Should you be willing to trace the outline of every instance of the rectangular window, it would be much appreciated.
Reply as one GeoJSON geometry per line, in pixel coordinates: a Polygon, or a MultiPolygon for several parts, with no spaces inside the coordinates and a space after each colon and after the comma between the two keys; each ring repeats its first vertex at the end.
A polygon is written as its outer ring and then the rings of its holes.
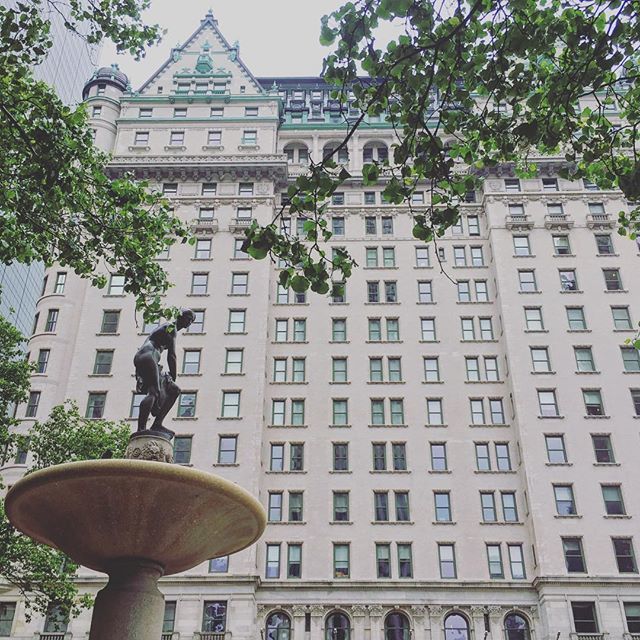
{"type": "Polygon", "coordinates": [[[559,416],[558,406],[556,399],[555,390],[537,390],[538,401],[540,414],[541,417],[555,417],[559,416]]]}
{"type": "Polygon", "coordinates": [[[187,116],[187,108],[180,107],[176,107],[173,111],[173,117],[176,118],[186,118],[187,116]]]}
{"type": "Polygon", "coordinates": [[[547,347],[530,347],[530,351],[532,363],[533,371],[537,373],[547,373],[551,371],[548,349],[547,347]]]}
{"type": "Polygon", "coordinates": [[[485,265],[483,249],[482,246],[471,246],[470,251],[471,265],[475,267],[483,266],[485,265]]]}
{"type": "Polygon", "coordinates": [[[377,578],[391,578],[391,557],[390,544],[386,543],[382,544],[378,543],[375,545],[376,549],[376,558],[377,578]]]}
{"type": "Polygon", "coordinates": [[[385,522],[389,521],[389,517],[388,492],[374,492],[374,520],[377,522],[385,522]]]}
{"type": "Polygon", "coordinates": [[[475,447],[476,465],[478,471],[491,471],[491,463],[490,452],[488,443],[475,443],[475,447]]]}
{"type": "Polygon", "coordinates": [[[406,522],[410,521],[409,498],[409,493],[405,491],[395,491],[394,494],[395,499],[395,503],[396,521],[402,521],[406,522]]]}
{"type": "Polygon", "coordinates": [[[204,333],[204,322],[205,310],[193,310],[194,312],[195,318],[193,322],[187,330],[187,333],[194,334],[204,333]]]}
{"type": "Polygon", "coordinates": [[[333,453],[333,471],[349,471],[348,443],[333,443],[332,447],[333,453]]]}
{"type": "Polygon", "coordinates": [[[27,417],[36,417],[37,413],[38,406],[40,401],[41,393],[40,391],[31,391],[28,398],[25,415],[27,417]]]}
{"type": "Polygon", "coordinates": [[[208,207],[200,207],[198,211],[198,219],[203,221],[208,220],[213,220],[215,213],[214,208],[208,207]]]}
{"type": "Polygon", "coordinates": [[[231,295],[248,295],[248,282],[249,274],[245,272],[236,272],[232,273],[231,288],[231,295]]]}
{"type": "Polygon", "coordinates": [[[563,550],[567,572],[572,573],[582,573],[586,572],[586,566],[581,538],[576,537],[574,538],[562,538],[562,542],[563,550]]]}
{"type": "Polygon", "coordinates": [[[611,441],[611,436],[607,434],[592,434],[592,441],[596,462],[607,464],[615,463],[615,459],[611,441]]]}
{"type": "Polygon", "coordinates": [[[520,235],[516,236],[513,236],[514,255],[519,256],[531,256],[531,251],[529,239],[529,236],[525,235],[520,235]]]}
{"type": "Polygon", "coordinates": [[[620,485],[601,485],[606,515],[626,515],[626,511],[623,499],[620,485]]]}
{"type": "Polygon", "coordinates": [[[423,341],[436,342],[436,333],[435,318],[421,318],[421,340],[423,341]]]}
{"type": "Polygon", "coordinates": [[[268,522],[282,522],[282,510],[283,496],[282,492],[270,492],[268,495],[268,522]]]}
{"type": "Polygon", "coordinates": [[[183,131],[171,131],[170,136],[169,145],[176,146],[181,146],[184,144],[184,140],[185,132],[183,131]]]}
{"type": "Polygon", "coordinates": [[[576,363],[576,369],[580,372],[595,372],[595,366],[593,357],[591,347],[574,347],[574,352],[576,363]]]}
{"type": "Polygon", "coordinates": [[[399,319],[395,318],[386,318],[386,337],[387,341],[391,342],[400,341],[399,328],[399,319]]]}
{"type": "Polygon", "coordinates": [[[365,266],[371,268],[378,267],[378,247],[367,247],[365,250],[365,266]]]}
{"type": "Polygon", "coordinates": [[[390,357],[387,359],[388,371],[388,382],[402,382],[401,358],[397,357],[390,357]]]}
{"type": "Polygon", "coordinates": [[[578,291],[578,286],[576,274],[575,269],[569,269],[567,270],[559,270],[559,273],[561,290],[566,291],[578,291]]]}
{"type": "Polygon", "coordinates": [[[415,250],[416,264],[414,265],[418,268],[427,268],[430,266],[429,247],[416,247],[415,250]]]}
{"type": "Polygon", "coordinates": [[[492,579],[499,579],[504,578],[504,573],[502,560],[501,547],[499,544],[486,544],[489,573],[489,577],[492,579]]]}
{"type": "Polygon", "coordinates": [[[466,373],[466,377],[467,381],[480,381],[480,375],[479,362],[477,357],[466,357],[465,360],[466,373]]]}
{"type": "Polygon", "coordinates": [[[213,118],[222,118],[224,115],[224,108],[222,107],[211,107],[210,113],[210,117],[213,118]]]}
{"type": "Polygon", "coordinates": [[[567,463],[567,458],[564,441],[564,435],[545,435],[545,440],[548,462],[551,464],[562,464],[567,463]]]}
{"type": "Polygon", "coordinates": [[[591,634],[598,633],[599,629],[594,602],[580,602],[572,601],[571,606],[575,629],[577,634],[591,634]]]}
{"type": "Polygon", "coordinates": [[[566,307],[569,330],[574,331],[582,331],[587,329],[586,322],[583,307],[566,307]]]}
{"type": "Polygon", "coordinates": [[[331,218],[331,224],[332,232],[334,236],[345,236],[345,220],[343,216],[337,217],[335,216],[331,218]]]}
{"type": "Polygon", "coordinates": [[[289,543],[287,546],[287,578],[301,578],[301,561],[302,545],[298,543],[289,543]]]}
{"type": "Polygon", "coordinates": [[[485,280],[475,280],[474,283],[475,294],[476,298],[476,302],[489,302],[489,297],[487,283],[485,280]]]}
{"type": "Polygon", "coordinates": [[[572,485],[553,485],[557,514],[561,516],[568,516],[577,514],[572,485]]]}
{"type": "Polygon", "coordinates": [[[103,315],[100,332],[107,334],[116,334],[118,330],[120,314],[120,311],[103,311],[103,315]]]}
{"type": "Polygon", "coordinates": [[[143,107],[139,109],[139,118],[151,118],[153,114],[153,108],[143,107]]]}
{"type": "Polygon", "coordinates": [[[280,578],[280,544],[266,544],[266,561],[265,578],[280,578]]]}
{"type": "Polygon", "coordinates": [[[332,318],[332,342],[346,342],[347,338],[347,328],[346,324],[347,322],[345,318],[332,318]]]}
{"type": "Polygon", "coordinates": [[[482,398],[477,398],[475,399],[471,398],[470,402],[471,424],[478,425],[482,425],[486,424],[486,420],[484,406],[484,402],[482,398]]]}
{"type": "Polygon", "coordinates": [[[526,326],[527,331],[544,331],[544,325],[542,316],[542,312],[540,307],[525,307],[524,309],[526,326]]]}
{"type": "Polygon", "coordinates": [[[632,324],[628,307],[611,307],[614,325],[615,330],[627,330],[632,329],[632,324]]]}
{"type": "Polygon", "coordinates": [[[394,281],[385,281],[384,283],[385,303],[394,303],[398,301],[397,290],[397,283],[394,281]]]}
{"type": "Polygon", "coordinates": [[[430,443],[430,448],[431,470],[434,471],[439,471],[443,472],[448,470],[447,456],[446,451],[446,443],[430,443]]]}
{"type": "Polygon", "coordinates": [[[610,255],[614,254],[614,250],[610,234],[596,234],[595,236],[597,252],[600,255],[610,255]]]}
{"type": "Polygon", "coordinates": [[[455,557],[455,549],[453,544],[447,543],[438,543],[438,554],[440,573],[440,577],[444,579],[454,579],[457,577],[455,557]]]}
{"type": "Polygon", "coordinates": [[[443,418],[442,400],[439,398],[434,398],[432,399],[428,398],[426,402],[427,402],[427,424],[433,426],[440,426],[444,425],[443,418]]]}
{"type": "MultiPolygon", "coordinates": [[[[97,419],[104,417],[104,412],[106,400],[106,392],[93,392],[89,393],[87,407],[85,417],[97,419]]],[[[39,396],[39,392],[37,392],[39,396]]]]}
{"type": "Polygon", "coordinates": [[[237,436],[219,436],[218,459],[218,464],[236,464],[237,444],[237,436]]]}
{"type": "Polygon", "coordinates": [[[621,347],[621,352],[624,370],[627,372],[640,372],[640,352],[634,347],[621,347]]]}
{"type": "Polygon", "coordinates": [[[291,425],[299,426],[304,425],[305,409],[305,401],[302,399],[295,399],[291,401],[291,425]]]}
{"type": "Polygon", "coordinates": [[[98,350],[96,353],[93,370],[93,375],[109,375],[111,372],[113,357],[113,350],[98,350]]]}
{"type": "Polygon", "coordinates": [[[229,556],[223,556],[209,560],[209,573],[227,573],[229,569],[229,556]]]}
{"type": "Polygon", "coordinates": [[[349,578],[350,574],[350,549],[349,544],[339,543],[333,543],[333,560],[334,570],[333,572],[334,578],[349,578]]]}
{"type": "Polygon", "coordinates": [[[510,570],[512,579],[525,579],[526,577],[523,553],[521,544],[507,544],[510,568],[510,570]]]}
{"type": "Polygon", "coordinates": [[[211,247],[212,241],[209,239],[197,239],[195,247],[195,259],[203,260],[211,258],[211,247]]]}
{"type": "Polygon", "coordinates": [[[192,276],[191,291],[191,295],[206,295],[208,288],[208,273],[193,273],[192,276]]]}
{"type": "Polygon", "coordinates": [[[454,260],[454,266],[467,266],[466,254],[466,250],[465,246],[453,246],[454,260]]]}
{"type": "Polygon", "coordinates": [[[633,545],[632,538],[617,538],[612,538],[612,539],[617,566],[620,573],[638,573],[637,565],[633,545]]]}
{"type": "Polygon", "coordinates": [[[246,317],[246,310],[234,310],[230,309],[229,312],[228,329],[228,333],[245,333],[246,317]]]}
{"type": "Polygon", "coordinates": [[[240,391],[223,391],[221,418],[235,418],[240,417],[240,391]]]}
{"type": "Polygon", "coordinates": [[[555,255],[571,255],[571,250],[569,241],[569,237],[565,235],[553,235],[552,237],[555,255]]]}
{"type": "Polygon", "coordinates": [[[277,443],[272,443],[270,446],[270,471],[284,471],[284,445],[277,443]]]}
{"type": "Polygon", "coordinates": [[[382,235],[393,235],[393,218],[388,216],[381,216],[381,221],[382,235]]]}
{"type": "Polygon", "coordinates": [[[47,373],[46,372],[50,355],[50,349],[40,349],[38,355],[36,366],[36,373],[41,374],[47,373]]]}
{"type": "Polygon", "coordinates": [[[471,300],[469,281],[457,281],[457,298],[459,302],[470,302],[471,300]]]}
{"type": "Polygon", "coordinates": [[[558,180],[555,178],[542,178],[542,185],[543,191],[558,191],[558,180]]]}
{"type": "Polygon", "coordinates": [[[179,397],[178,402],[177,416],[182,418],[187,417],[195,417],[196,402],[197,396],[197,392],[182,392],[179,397]]]}
{"type": "Polygon", "coordinates": [[[495,443],[496,463],[497,469],[500,471],[511,471],[512,467],[511,468],[510,452],[508,443],[495,443]]]}
{"type": "Polygon", "coordinates": [[[504,522],[518,522],[518,516],[515,492],[503,491],[501,493],[501,502],[504,522]]]}
{"type": "Polygon", "coordinates": [[[604,415],[604,409],[600,390],[583,390],[582,391],[586,414],[590,416],[600,416],[604,415]]]}
{"type": "Polygon", "coordinates": [[[493,492],[481,492],[480,495],[481,500],[482,518],[484,522],[497,522],[497,512],[495,502],[495,497],[493,492]]]}
{"type": "MultiPolygon", "coordinates": [[[[627,629],[630,634],[640,634],[640,602],[625,602],[624,604],[625,616],[627,625],[627,629]]],[[[0,620],[2,620],[1,616],[0,620]]]]}
{"type": "Polygon", "coordinates": [[[519,288],[520,292],[530,293],[531,292],[538,292],[535,276],[535,270],[518,270],[519,284],[519,288]]]}
{"type": "Polygon", "coordinates": [[[389,403],[390,405],[390,423],[393,425],[404,425],[404,404],[403,399],[390,399],[389,403]]]}
{"type": "Polygon", "coordinates": [[[432,285],[431,281],[418,281],[418,303],[432,303],[433,301],[432,285]]]}
{"type": "Polygon", "coordinates": [[[370,235],[377,235],[377,221],[376,217],[372,216],[365,216],[365,234],[370,235]]]}
{"type": "Polygon", "coordinates": [[[52,333],[56,331],[59,314],[59,309],[49,309],[46,320],[45,327],[45,332],[52,333]]]}
{"type": "Polygon", "coordinates": [[[412,559],[412,548],[411,543],[397,543],[398,565],[398,578],[413,578],[412,559]]]}
{"type": "Polygon", "coordinates": [[[149,142],[149,131],[136,131],[134,137],[134,146],[147,146],[149,142]]]}
{"type": "Polygon", "coordinates": [[[605,282],[605,287],[607,291],[619,291],[623,290],[623,288],[620,274],[619,269],[603,269],[603,274],[605,282]]]}
{"type": "Polygon", "coordinates": [[[425,382],[440,382],[439,361],[438,357],[423,357],[424,375],[425,382]]]}
{"type": "Polygon", "coordinates": [[[191,459],[192,441],[192,436],[176,436],[174,440],[174,462],[180,464],[189,464],[191,459]]]}
{"type": "Polygon", "coordinates": [[[65,272],[57,272],[54,287],[54,294],[63,294],[65,288],[67,273],[65,272]]]}
{"type": "Polygon", "coordinates": [[[225,374],[241,374],[243,370],[243,349],[226,349],[225,360],[225,374]]]}
{"type": "Polygon", "coordinates": [[[636,416],[640,416],[640,389],[631,389],[631,395],[634,409],[634,413],[636,416]]]}
{"type": "Polygon", "coordinates": [[[348,426],[348,399],[332,399],[332,424],[336,426],[348,426]]]}
{"type": "Polygon", "coordinates": [[[452,522],[451,509],[450,496],[449,492],[434,492],[435,521],[438,522],[452,522]]]}
{"type": "Polygon", "coordinates": [[[520,192],[521,188],[520,187],[520,180],[517,178],[510,178],[504,180],[505,186],[505,192],[520,192]]]}
{"type": "Polygon", "coordinates": [[[244,130],[243,132],[242,145],[257,145],[257,130],[244,130]]]}
{"type": "Polygon", "coordinates": [[[349,522],[349,493],[341,491],[333,491],[333,522],[349,522]]]}

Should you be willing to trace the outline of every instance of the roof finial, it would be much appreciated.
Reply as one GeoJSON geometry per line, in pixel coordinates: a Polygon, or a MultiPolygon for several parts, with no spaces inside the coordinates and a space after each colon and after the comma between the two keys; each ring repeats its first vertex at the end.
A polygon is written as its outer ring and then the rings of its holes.
{"type": "Polygon", "coordinates": [[[213,12],[211,8],[209,8],[202,23],[211,22],[215,26],[217,26],[218,22],[215,18],[213,12]]]}

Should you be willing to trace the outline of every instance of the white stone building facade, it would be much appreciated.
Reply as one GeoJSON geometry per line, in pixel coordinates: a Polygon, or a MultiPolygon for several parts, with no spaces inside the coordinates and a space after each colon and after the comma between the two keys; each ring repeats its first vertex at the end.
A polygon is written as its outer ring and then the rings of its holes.
{"type": "MultiPolygon", "coordinates": [[[[303,640],[527,640],[628,638],[640,632],[640,584],[637,567],[640,469],[637,465],[640,407],[640,359],[626,344],[640,317],[637,245],[616,235],[616,213],[626,205],[621,194],[558,178],[559,159],[540,159],[540,177],[518,181],[507,167],[486,176],[484,192],[469,195],[461,221],[433,246],[415,241],[408,207],[384,204],[380,187],[362,186],[362,163],[385,156],[393,143],[393,129],[383,120],[365,123],[339,158],[353,176],[332,199],[330,246],[348,248],[360,265],[348,282],[344,300],[279,290],[277,263],[251,260],[240,251],[244,228],[253,219],[266,224],[280,208],[288,183],[344,135],[345,125],[321,80],[313,78],[254,78],[209,13],[193,35],[137,93],[125,93],[117,82],[96,78],[85,89],[98,146],[113,154],[112,175],[131,170],[172,199],[177,214],[194,225],[197,245],[175,245],[162,260],[175,284],[165,303],[195,309],[198,322],[178,338],[180,399],[166,425],[175,430],[178,461],[222,475],[257,495],[270,516],[262,541],[248,550],[160,581],[167,603],[164,639],[303,640]]],[[[28,350],[39,366],[29,404],[19,409],[24,428],[70,397],[90,416],[136,421],[132,358],[145,333],[117,274],[101,291],[61,269],[51,268],[28,350]]],[[[25,623],[21,602],[8,588],[1,594],[3,634],[18,638],[57,637],[41,619],[25,623]]],[[[88,613],[68,623],[67,637],[86,637],[88,613]]],[[[101,575],[85,571],[78,577],[82,588],[94,592],[104,583],[101,575]]],[[[22,458],[2,471],[9,485],[25,470],[22,458]]],[[[294,234],[299,222],[284,218],[294,234]]]]}

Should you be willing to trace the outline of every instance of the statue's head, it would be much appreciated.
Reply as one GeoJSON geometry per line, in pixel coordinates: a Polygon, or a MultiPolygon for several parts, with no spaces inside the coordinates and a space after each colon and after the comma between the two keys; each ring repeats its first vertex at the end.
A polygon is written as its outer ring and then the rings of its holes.
{"type": "Polygon", "coordinates": [[[177,330],[189,327],[195,320],[195,313],[190,309],[181,309],[180,313],[177,318],[176,322],[176,326],[177,330]]]}

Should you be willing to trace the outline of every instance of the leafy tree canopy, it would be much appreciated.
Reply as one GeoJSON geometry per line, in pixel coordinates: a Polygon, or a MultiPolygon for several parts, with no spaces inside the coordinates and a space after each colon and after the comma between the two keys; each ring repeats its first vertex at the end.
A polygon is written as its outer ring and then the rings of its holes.
{"type": "Polygon", "coordinates": [[[90,42],[96,42],[103,37],[111,38],[119,48],[141,57],[145,47],[158,41],[162,33],[157,26],[145,26],[139,14],[150,3],[146,0],[21,0],[12,8],[0,7],[0,190],[0,262],[59,262],[99,287],[106,284],[105,271],[126,275],[125,290],[136,296],[138,305],[149,318],[161,309],[160,296],[169,286],[166,273],[153,258],[177,239],[187,240],[187,229],[173,214],[167,201],[158,194],[150,194],[145,183],[126,178],[111,181],[105,171],[109,157],[94,148],[84,106],[73,108],[64,105],[50,86],[34,79],[30,67],[42,61],[51,47],[49,14],[57,11],[64,16],[66,28],[90,42]]]}
{"type": "MultiPolygon", "coordinates": [[[[7,519],[4,509],[4,501],[0,501],[0,574],[7,580],[24,596],[27,616],[35,612],[45,614],[52,603],[56,604],[64,617],[77,615],[83,607],[91,606],[91,599],[86,596],[80,596],[74,580],[77,567],[63,553],[36,542],[14,529],[7,519]]],[[[75,404],[68,401],[67,405],[54,407],[48,419],[43,422],[36,422],[29,432],[28,445],[33,461],[27,472],[66,462],[101,458],[106,451],[117,457],[123,457],[130,434],[130,427],[125,423],[117,423],[104,420],[89,420],[81,417],[75,404]]],[[[18,448],[26,448],[27,440],[24,436],[13,435],[6,444],[5,457],[12,457],[18,448]]]]}
{"type": "Polygon", "coordinates": [[[345,117],[346,134],[331,156],[311,165],[308,174],[299,177],[289,190],[290,202],[267,227],[253,225],[247,232],[246,248],[255,259],[271,255],[289,265],[281,273],[281,283],[297,290],[329,291],[331,282],[348,278],[355,261],[343,251],[328,256],[321,242],[332,236],[327,226],[327,198],[351,175],[333,161],[368,115],[384,114],[393,127],[395,141],[389,161],[366,163],[361,174],[365,185],[384,182],[384,197],[391,203],[408,203],[414,218],[414,237],[427,242],[442,235],[458,219],[464,194],[480,185],[482,172],[501,163],[512,165],[516,176],[535,176],[537,155],[557,157],[560,174],[570,179],[586,178],[604,189],[621,189],[634,210],[619,214],[620,232],[634,238],[640,231],[640,167],[635,148],[640,120],[640,85],[637,80],[640,51],[640,6],[632,0],[455,0],[353,0],[322,20],[320,42],[335,47],[324,63],[324,78],[335,87],[333,96],[360,109],[361,115],[354,123],[345,117]],[[303,237],[296,238],[280,230],[277,219],[286,211],[306,218],[303,237]],[[379,26],[393,22],[401,34],[389,42],[379,43],[379,26]],[[411,195],[418,184],[431,195],[425,207],[411,206],[411,195]]]}

